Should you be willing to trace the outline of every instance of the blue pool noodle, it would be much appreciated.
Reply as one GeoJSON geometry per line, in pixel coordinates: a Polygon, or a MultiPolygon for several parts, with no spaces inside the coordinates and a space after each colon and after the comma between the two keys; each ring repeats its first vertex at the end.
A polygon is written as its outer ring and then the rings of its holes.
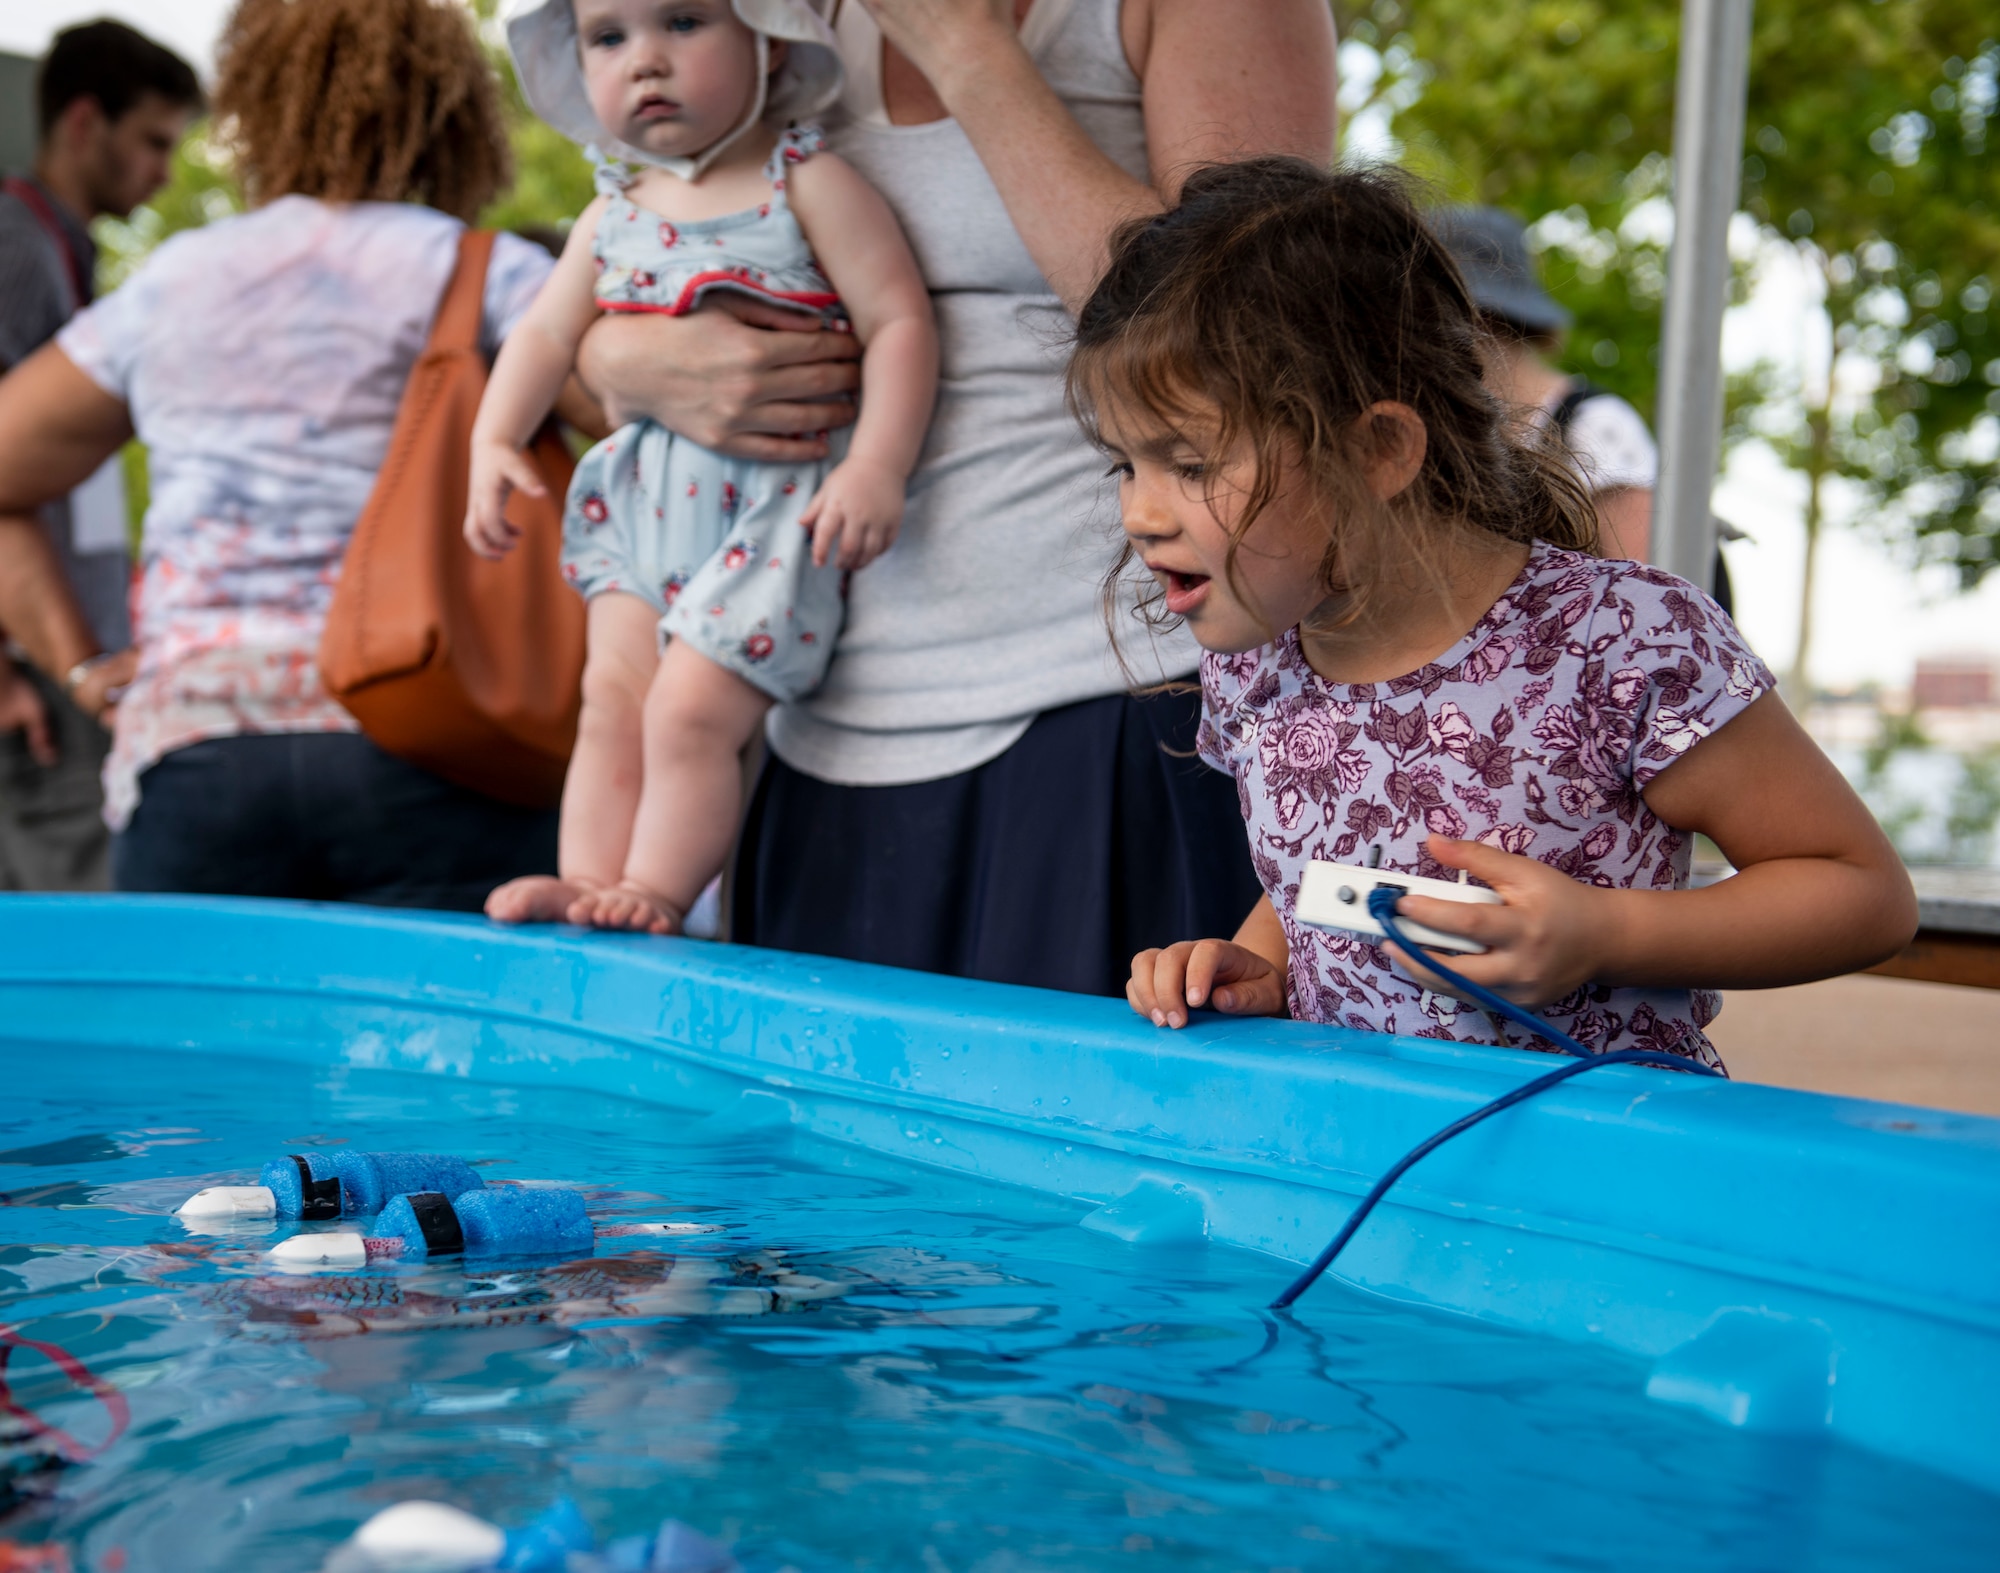
{"type": "MultiPolygon", "coordinates": [[[[483,1181],[463,1160],[449,1155],[403,1152],[368,1153],[341,1149],[328,1154],[315,1151],[302,1154],[315,1181],[335,1178],[341,1182],[342,1216],[369,1216],[380,1212],[392,1198],[408,1192],[437,1191],[451,1198],[483,1188],[483,1181]]],[[[266,1162],[257,1183],[272,1190],[279,1218],[298,1218],[303,1212],[302,1188],[296,1164],[289,1155],[266,1162]]]]}
{"type": "MultiPolygon", "coordinates": [[[[594,1233],[580,1192],[558,1188],[526,1190],[510,1188],[483,1188],[461,1195],[450,1203],[464,1238],[464,1251],[468,1256],[586,1254],[594,1247],[594,1233]]],[[[404,1259],[421,1259],[432,1254],[408,1195],[394,1198],[377,1221],[375,1236],[401,1240],[404,1259]]]]}

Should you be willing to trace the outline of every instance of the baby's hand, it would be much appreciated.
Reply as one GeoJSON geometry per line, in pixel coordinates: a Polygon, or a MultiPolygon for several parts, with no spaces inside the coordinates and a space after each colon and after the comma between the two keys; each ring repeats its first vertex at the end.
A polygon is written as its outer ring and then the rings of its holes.
{"type": "Polygon", "coordinates": [[[850,457],[832,470],[801,516],[801,524],[812,532],[814,565],[825,566],[835,543],[839,541],[838,567],[849,571],[866,566],[895,543],[904,509],[905,477],[887,465],[850,457]]]}
{"type": "MultiPolygon", "coordinates": [[[[1479,843],[1431,836],[1425,847],[1445,867],[1465,869],[1501,894],[1503,905],[1463,903],[1410,895],[1398,903],[1398,916],[1488,946],[1482,955],[1443,954],[1440,958],[1460,974],[1514,1002],[1534,1008],[1560,999],[1597,977],[1612,942],[1620,908],[1616,892],[1583,884],[1539,861],[1479,843]]],[[[1435,992],[1451,994],[1451,988],[1396,946],[1385,945],[1400,967],[1435,992]]]]}
{"type": "Polygon", "coordinates": [[[1179,942],[1169,947],[1141,952],[1134,958],[1126,995],[1132,1008],[1158,1026],[1177,1028],[1187,1025],[1191,1009],[1207,1004],[1222,1014],[1284,1016],[1286,1012],[1283,975],[1268,959],[1231,941],[1207,939],[1179,942]]]}
{"type": "Polygon", "coordinates": [[[472,445],[468,509],[464,525],[465,536],[473,552],[490,560],[500,560],[517,543],[521,531],[505,519],[505,507],[510,491],[517,489],[533,497],[546,497],[546,488],[533,462],[519,448],[496,439],[475,437],[472,445]]]}

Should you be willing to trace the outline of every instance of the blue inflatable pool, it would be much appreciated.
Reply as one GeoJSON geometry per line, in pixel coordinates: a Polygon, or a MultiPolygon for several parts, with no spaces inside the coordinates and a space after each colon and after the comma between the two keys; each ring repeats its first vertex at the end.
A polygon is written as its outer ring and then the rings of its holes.
{"type": "Polygon", "coordinates": [[[717,945],[499,929],[475,920],[221,900],[6,897],[0,913],[0,1325],[16,1335],[9,1404],[32,1421],[1,1441],[0,1540],[63,1541],[86,1567],[310,1567],[368,1511],[404,1496],[450,1499],[504,1521],[568,1493],[608,1532],[675,1512],[763,1567],[1982,1566],[2000,1533],[2000,1122],[1620,1067],[1592,1073],[1479,1127],[1415,1168],[1291,1315],[1261,1310],[1388,1164],[1429,1131],[1549,1067],[1546,1057],[1280,1023],[1208,1020],[1169,1036],[1108,1002],[717,945]],[[271,1289],[258,1238],[191,1238],[169,1214],[177,1199],[303,1141],[455,1150],[501,1176],[586,1186],[615,1284],[565,1298],[542,1271],[379,1279],[344,1322],[319,1279],[271,1289]],[[131,1428],[101,1451],[103,1396],[33,1351],[63,1348],[131,1407],[131,1428]],[[386,1339],[383,1306],[426,1325],[386,1339]]]}

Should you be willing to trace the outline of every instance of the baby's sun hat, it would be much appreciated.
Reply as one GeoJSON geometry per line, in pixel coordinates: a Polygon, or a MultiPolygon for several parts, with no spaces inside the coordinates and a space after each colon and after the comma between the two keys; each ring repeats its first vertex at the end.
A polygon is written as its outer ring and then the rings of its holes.
{"type": "Polygon", "coordinates": [[[809,0],[730,0],[735,16],[757,35],[757,90],[747,116],[734,130],[692,158],[664,157],[623,143],[598,121],[585,88],[572,0],[506,0],[501,13],[508,45],[527,105],[543,120],[574,141],[626,162],[663,168],[683,179],[695,179],[722,151],[766,118],[790,120],[813,117],[834,102],[842,89],[842,69],[832,31],[809,0]],[[770,40],[783,39],[789,46],[783,67],[773,79],[769,68],[770,40]]]}

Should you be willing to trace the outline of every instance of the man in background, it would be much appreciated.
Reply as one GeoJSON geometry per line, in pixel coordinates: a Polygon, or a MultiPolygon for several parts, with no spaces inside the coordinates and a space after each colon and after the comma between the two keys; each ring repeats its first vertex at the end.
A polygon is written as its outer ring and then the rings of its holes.
{"type": "MultiPolygon", "coordinates": [[[[38,72],[36,89],[39,141],[32,173],[0,187],[0,373],[25,361],[93,297],[96,249],[87,225],[100,216],[124,218],[167,183],[176,146],[203,102],[198,80],[187,62],[130,28],[107,19],[58,33],[38,72]]],[[[0,889],[100,890],[108,885],[108,834],[102,822],[99,774],[108,739],[103,729],[69,697],[96,667],[117,661],[130,642],[125,495],[116,459],[64,501],[42,511],[42,522],[61,558],[102,650],[54,683],[0,649],[0,889]]]]}

